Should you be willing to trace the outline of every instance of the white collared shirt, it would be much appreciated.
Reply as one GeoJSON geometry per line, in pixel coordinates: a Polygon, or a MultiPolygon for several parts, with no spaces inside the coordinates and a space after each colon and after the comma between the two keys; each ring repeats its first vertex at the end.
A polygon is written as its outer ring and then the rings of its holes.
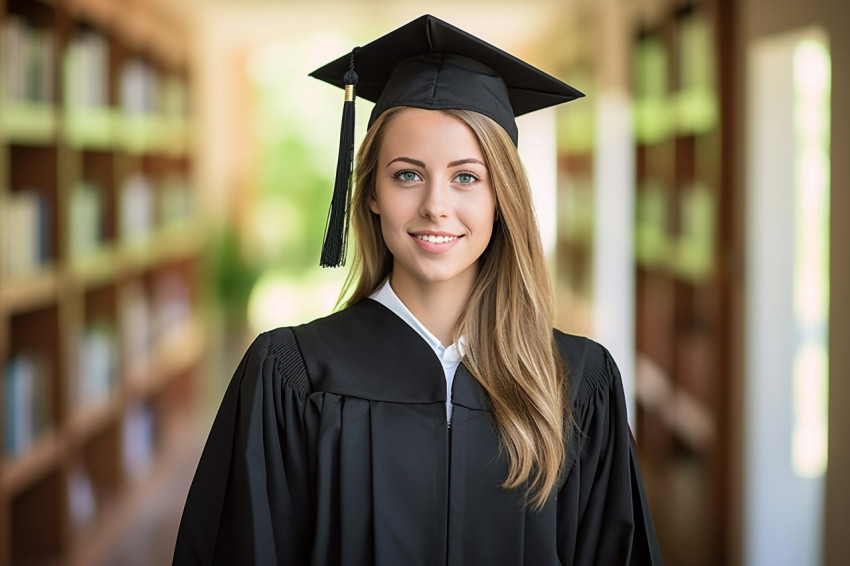
{"type": "Polygon", "coordinates": [[[462,337],[455,343],[447,347],[443,346],[439,339],[430,332],[410,311],[398,297],[392,289],[388,279],[369,297],[390,310],[405,322],[422,337],[435,353],[443,368],[446,382],[446,407],[447,421],[451,422],[452,407],[451,400],[452,383],[458,366],[463,356],[463,341],[462,337]]]}

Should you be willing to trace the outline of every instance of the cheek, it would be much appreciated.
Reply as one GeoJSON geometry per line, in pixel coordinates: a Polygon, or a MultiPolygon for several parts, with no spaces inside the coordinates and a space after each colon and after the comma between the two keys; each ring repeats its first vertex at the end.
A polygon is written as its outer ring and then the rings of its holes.
{"type": "Polygon", "coordinates": [[[471,224],[477,226],[479,230],[486,229],[492,229],[496,218],[496,209],[494,199],[490,198],[481,198],[471,202],[465,208],[465,216],[471,224]]]}

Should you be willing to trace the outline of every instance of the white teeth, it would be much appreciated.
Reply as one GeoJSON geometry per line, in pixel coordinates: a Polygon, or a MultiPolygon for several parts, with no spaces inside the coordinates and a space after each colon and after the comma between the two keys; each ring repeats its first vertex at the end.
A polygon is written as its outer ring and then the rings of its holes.
{"type": "Polygon", "coordinates": [[[435,243],[440,244],[449,242],[457,239],[459,236],[445,236],[423,235],[416,235],[415,237],[421,240],[426,241],[430,243],[435,243]]]}

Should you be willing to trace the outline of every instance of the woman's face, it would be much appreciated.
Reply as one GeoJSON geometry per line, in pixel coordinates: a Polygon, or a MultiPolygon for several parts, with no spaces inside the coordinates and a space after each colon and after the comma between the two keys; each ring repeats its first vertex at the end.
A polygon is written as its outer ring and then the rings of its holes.
{"type": "Polygon", "coordinates": [[[394,259],[392,276],[394,284],[413,284],[451,283],[459,287],[455,291],[471,289],[477,273],[477,261],[491,240],[495,213],[495,197],[480,145],[473,131],[461,120],[438,111],[408,108],[396,115],[387,126],[379,152],[376,176],[375,196],[370,203],[371,210],[379,215],[383,238],[394,259]]]}

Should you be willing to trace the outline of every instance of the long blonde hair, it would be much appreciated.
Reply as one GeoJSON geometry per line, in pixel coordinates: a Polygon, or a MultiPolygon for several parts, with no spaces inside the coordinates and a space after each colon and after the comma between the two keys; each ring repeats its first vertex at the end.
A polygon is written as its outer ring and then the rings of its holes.
{"type": "MultiPolygon", "coordinates": [[[[534,509],[542,507],[557,483],[565,458],[565,445],[571,433],[573,422],[564,370],[552,333],[554,302],[553,292],[533,209],[530,186],[516,148],[505,130],[483,115],[467,110],[441,110],[467,123],[478,138],[488,169],[496,199],[497,218],[489,245],[479,260],[479,270],[466,307],[458,321],[453,338],[465,337],[464,364],[486,393],[493,407],[503,449],[507,452],[510,464],[504,488],[511,489],[525,486],[527,500],[534,509]]],[[[379,217],[370,210],[369,203],[374,196],[378,154],[387,125],[404,107],[388,109],[377,119],[367,133],[357,155],[354,192],[351,207],[355,244],[354,262],[343,290],[343,296],[354,287],[344,306],[349,306],[371,295],[392,271],[393,259],[383,239],[379,217]]]]}

